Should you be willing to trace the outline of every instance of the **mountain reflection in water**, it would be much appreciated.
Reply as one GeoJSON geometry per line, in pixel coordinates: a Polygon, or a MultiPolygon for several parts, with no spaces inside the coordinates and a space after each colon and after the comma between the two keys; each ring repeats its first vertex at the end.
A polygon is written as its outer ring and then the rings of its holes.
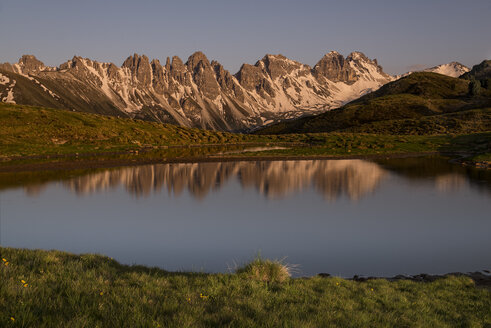
{"type": "Polygon", "coordinates": [[[446,193],[470,186],[487,193],[491,191],[491,172],[470,168],[465,168],[449,163],[447,159],[439,158],[409,158],[372,161],[358,160],[302,160],[280,161],[258,161],[162,164],[134,166],[130,167],[98,170],[89,170],[59,174],[55,172],[46,177],[41,173],[28,173],[0,174],[0,189],[7,189],[21,185],[29,196],[37,196],[52,182],[59,181],[67,188],[78,195],[84,195],[123,187],[129,193],[138,197],[144,197],[167,190],[168,193],[178,196],[186,191],[197,199],[203,199],[210,193],[223,187],[228,181],[237,180],[243,188],[254,188],[261,194],[268,198],[279,198],[311,188],[315,190],[327,200],[333,201],[344,195],[354,201],[375,190],[391,173],[404,177],[407,182],[413,184],[431,184],[439,192],[446,193]]]}
{"type": "Polygon", "coordinates": [[[354,201],[374,190],[386,174],[385,170],[375,163],[359,160],[308,160],[304,161],[277,161],[200,163],[160,164],[131,167],[88,174],[62,182],[67,187],[78,194],[88,194],[122,186],[130,193],[139,196],[145,196],[165,189],[170,193],[180,195],[186,188],[195,198],[202,199],[207,196],[210,191],[218,189],[231,179],[238,179],[243,188],[253,187],[260,193],[270,198],[279,198],[312,186],[328,200],[334,200],[344,194],[354,201]]]}

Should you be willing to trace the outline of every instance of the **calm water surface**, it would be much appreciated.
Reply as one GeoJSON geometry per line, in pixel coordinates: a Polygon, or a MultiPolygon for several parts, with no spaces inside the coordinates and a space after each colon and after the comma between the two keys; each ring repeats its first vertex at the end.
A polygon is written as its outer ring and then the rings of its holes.
{"type": "Polygon", "coordinates": [[[266,258],[277,258],[298,266],[296,275],[305,276],[325,272],[341,276],[437,273],[491,269],[491,177],[489,171],[462,168],[439,158],[389,159],[376,162],[357,160],[330,160],[164,164],[89,171],[0,174],[0,243],[4,246],[37,249],[55,249],[78,253],[100,253],[114,258],[123,263],[156,266],[169,270],[189,270],[209,272],[224,272],[251,259],[259,252],[266,258]]]}

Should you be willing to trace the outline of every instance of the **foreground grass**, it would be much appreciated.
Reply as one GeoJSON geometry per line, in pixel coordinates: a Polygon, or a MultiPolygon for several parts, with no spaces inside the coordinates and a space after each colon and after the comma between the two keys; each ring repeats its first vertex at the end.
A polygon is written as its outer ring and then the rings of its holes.
{"type": "Polygon", "coordinates": [[[111,259],[95,255],[78,256],[56,251],[36,251],[6,248],[1,248],[1,257],[6,260],[0,265],[0,326],[37,327],[213,327],[221,326],[236,327],[437,327],[489,327],[491,323],[491,293],[486,289],[476,288],[472,280],[464,277],[450,277],[430,283],[420,283],[405,281],[370,280],[366,282],[355,282],[339,278],[277,279],[275,283],[253,278],[247,266],[238,274],[171,273],[159,269],[134,266],[124,266],[111,259]]]}

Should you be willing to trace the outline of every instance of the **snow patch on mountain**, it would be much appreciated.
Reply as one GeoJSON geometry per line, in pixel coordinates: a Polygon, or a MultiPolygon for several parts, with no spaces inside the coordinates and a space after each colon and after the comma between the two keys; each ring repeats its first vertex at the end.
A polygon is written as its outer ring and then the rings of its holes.
{"type": "MultiPolygon", "coordinates": [[[[464,65],[457,62],[450,62],[450,63],[438,65],[433,67],[420,70],[423,72],[432,72],[456,78],[471,70],[464,65]]],[[[395,80],[409,75],[416,71],[410,71],[400,75],[395,76],[395,80]]],[[[420,72],[419,70],[415,72],[420,72]]]]}
{"type": "Polygon", "coordinates": [[[7,89],[6,88],[7,93],[6,97],[4,97],[2,98],[2,102],[14,104],[16,104],[15,100],[14,99],[14,88],[16,84],[16,80],[13,80],[11,84],[9,85],[7,89]]]}
{"type": "Polygon", "coordinates": [[[458,77],[467,72],[471,70],[467,67],[457,62],[451,62],[451,63],[439,65],[434,67],[423,70],[426,72],[432,72],[453,77],[458,77]]]}
{"type": "Polygon", "coordinates": [[[10,81],[10,79],[6,76],[5,76],[0,73],[0,85],[7,85],[10,81]]]}

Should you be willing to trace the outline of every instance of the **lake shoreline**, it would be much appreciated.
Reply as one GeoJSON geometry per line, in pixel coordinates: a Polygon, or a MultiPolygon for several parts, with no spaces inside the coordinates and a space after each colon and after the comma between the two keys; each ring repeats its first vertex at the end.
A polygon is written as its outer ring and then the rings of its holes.
{"type": "MultiPolygon", "coordinates": [[[[466,277],[471,279],[475,282],[476,286],[483,287],[491,289],[491,271],[487,270],[480,270],[482,271],[466,272],[454,272],[443,274],[432,274],[422,273],[414,275],[405,275],[401,274],[393,276],[363,276],[355,275],[351,278],[343,278],[343,279],[355,281],[360,282],[365,282],[371,280],[377,280],[381,279],[393,282],[405,280],[416,282],[427,283],[433,282],[440,279],[444,279],[451,276],[462,277],[466,277]]],[[[325,278],[332,277],[329,273],[319,273],[317,276],[325,278]]]]}
{"type": "MultiPolygon", "coordinates": [[[[442,274],[435,274],[421,273],[413,275],[401,274],[393,276],[377,276],[353,275],[353,277],[348,277],[332,275],[328,273],[320,273],[310,276],[291,277],[290,279],[297,280],[320,278],[333,278],[363,283],[375,280],[385,280],[389,282],[408,281],[423,283],[431,283],[441,279],[445,279],[451,277],[464,277],[472,279],[476,286],[491,289],[491,271],[484,268],[483,270],[471,272],[453,272],[442,274]]],[[[128,268],[138,268],[147,271],[155,270],[165,272],[174,275],[206,275],[211,276],[231,274],[238,274],[235,272],[209,272],[187,271],[169,271],[156,267],[135,264],[133,265],[122,264],[111,258],[104,255],[88,253],[74,254],[64,251],[21,248],[0,246],[0,255],[4,251],[18,253],[38,253],[40,252],[44,254],[55,253],[76,258],[81,258],[89,256],[93,256],[98,257],[102,260],[108,260],[116,263],[120,266],[128,268]]],[[[5,262],[0,265],[5,264],[5,262]]]]}
{"type": "MultiPolygon", "coordinates": [[[[476,286],[491,289],[491,270],[483,269],[483,270],[471,272],[453,272],[442,274],[435,274],[421,273],[413,275],[401,274],[393,276],[376,276],[354,275],[351,277],[332,275],[328,273],[320,273],[310,276],[305,276],[291,277],[288,279],[296,280],[300,280],[320,278],[341,279],[343,280],[363,283],[375,280],[385,280],[389,282],[408,281],[423,283],[432,283],[438,280],[453,277],[463,277],[472,279],[476,286]]],[[[133,268],[143,271],[158,271],[165,272],[166,274],[187,276],[191,275],[204,276],[233,275],[240,274],[236,272],[213,272],[191,271],[168,271],[159,267],[136,264],[129,265],[120,263],[112,258],[98,253],[82,253],[78,254],[54,249],[50,250],[10,247],[0,246],[0,254],[4,256],[6,250],[9,258],[11,253],[36,254],[40,254],[45,255],[54,254],[78,260],[87,257],[93,257],[98,258],[98,262],[103,261],[107,261],[129,270],[133,268]]],[[[4,260],[0,265],[5,265],[5,261],[11,264],[10,260],[4,260]]],[[[275,260],[271,262],[277,263],[275,260]]]]}
{"type": "Polygon", "coordinates": [[[279,161],[302,160],[341,160],[354,159],[367,160],[420,157],[439,155],[447,157],[451,157],[455,154],[431,151],[427,152],[418,152],[352,155],[276,155],[250,155],[234,156],[212,155],[192,157],[159,158],[151,157],[144,157],[146,150],[138,151],[115,153],[91,154],[76,155],[76,154],[57,156],[40,156],[19,158],[15,160],[4,161],[0,165],[0,173],[34,171],[66,170],[107,168],[156,164],[193,163],[220,162],[261,161],[279,161]],[[122,155],[131,156],[128,158],[114,158],[108,157],[122,155]],[[29,162],[36,159],[39,160],[48,160],[45,162],[29,162]]]}

